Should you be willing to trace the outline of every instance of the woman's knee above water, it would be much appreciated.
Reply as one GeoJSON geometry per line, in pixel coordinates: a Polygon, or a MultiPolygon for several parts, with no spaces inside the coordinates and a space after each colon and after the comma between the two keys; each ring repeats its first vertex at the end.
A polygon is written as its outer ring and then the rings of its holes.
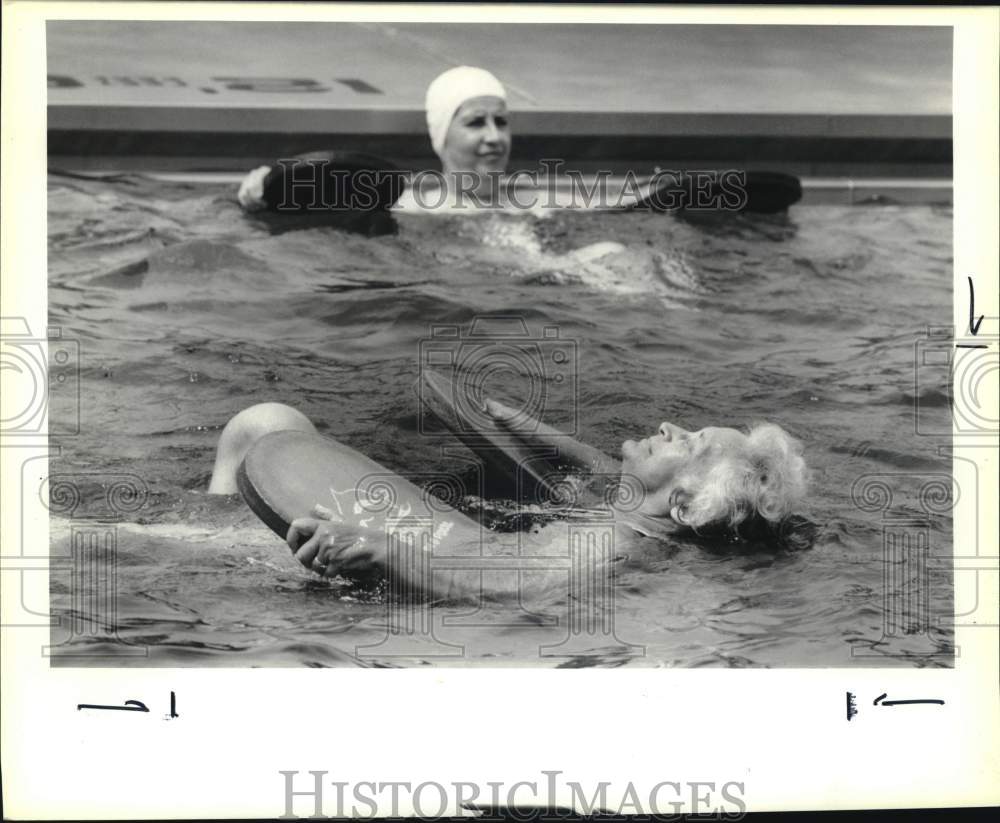
{"type": "Polygon", "coordinates": [[[291,430],[315,432],[315,427],[303,413],[285,404],[274,402],[265,402],[246,408],[230,419],[220,435],[213,472],[208,491],[211,494],[233,494],[237,493],[236,473],[240,464],[248,451],[261,437],[274,431],[291,430]]]}

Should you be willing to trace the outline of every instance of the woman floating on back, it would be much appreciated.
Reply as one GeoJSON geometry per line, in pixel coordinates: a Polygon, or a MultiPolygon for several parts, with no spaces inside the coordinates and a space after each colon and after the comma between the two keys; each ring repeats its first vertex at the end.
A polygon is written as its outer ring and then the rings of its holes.
{"type": "MultiPolygon", "coordinates": [[[[543,425],[520,417],[519,428],[507,430],[540,447],[561,442],[566,460],[580,474],[594,471],[618,474],[617,493],[609,502],[618,548],[638,545],[635,535],[708,534],[725,539],[747,535],[778,545],[806,490],[806,470],[800,443],[775,424],[759,424],[745,434],[733,428],[708,427],[693,432],[664,421],[654,435],[622,443],[620,463],[543,425]]],[[[392,570],[386,532],[368,525],[355,504],[354,519],[338,518],[322,507],[292,520],[285,539],[299,561],[319,574],[373,579],[391,572],[401,576],[415,589],[445,599],[475,594],[462,574],[435,574],[434,580],[410,564],[392,570]]],[[[254,406],[233,417],[221,436],[209,492],[234,493],[237,489],[237,469],[254,444],[270,432],[294,430],[312,435],[316,431],[306,416],[283,404],[270,403],[254,406]]],[[[321,483],[355,501],[375,464],[369,460],[362,470],[346,446],[314,437],[332,450],[321,483]]],[[[448,527],[434,537],[433,551],[461,555],[464,542],[472,543],[482,535],[479,526],[457,511],[448,512],[448,527]]],[[[489,400],[484,411],[504,430],[516,416],[507,407],[489,400]]],[[[547,525],[529,535],[532,543],[542,545],[556,537],[558,525],[547,525]]],[[[390,479],[394,474],[383,469],[379,476],[390,479]]],[[[512,592],[497,591],[488,593],[501,597],[512,592]]],[[[650,552],[650,541],[643,541],[643,551],[650,552]]],[[[316,488],[316,501],[327,489],[316,488]]]]}

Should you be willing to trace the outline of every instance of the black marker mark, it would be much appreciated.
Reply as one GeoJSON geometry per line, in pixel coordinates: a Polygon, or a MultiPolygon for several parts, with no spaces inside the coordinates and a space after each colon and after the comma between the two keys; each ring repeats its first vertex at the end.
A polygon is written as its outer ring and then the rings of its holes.
{"type": "Polygon", "coordinates": [[[77,704],[77,710],[87,709],[104,710],[132,711],[145,712],[150,711],[142,701],[132,700],[126,700],[123,705],[119,706],[113,705],[85,704],[77,704]]]}
{"type": "MultiPolygon", "coordinates": [[[[89,704],[77,704],[78,711],[83,709],[98,710],[126,711],[148,713],[149,709],[142,701],[134,700],[127,700],[121,705],[89,704]]],[[[174,691],[170,691],[170,715],[165,715],[165,719],[169,719],[179,717],[176,707],[176,695],[174,691]]]]}
{"type": "Polygon", "coordinates": [[[945,701],[938,699],[913,699],[909,700],[902,700],[884,701],[879,705],[886,706],[922,704],[927,704],[944,705],[945,701]]]}
{"type": "Polygon", "coordinates": [[[956,344],[956,348],[975,349],[984,349],[988,348],[988,344],[956,344]]]}
{"type": "Polygon", "coordinates": [[[975,320],[975,316],[974,312],[975,306],[974,286],[972,278],[967,278],[969,285],[970,292],[969,315],[969,326],[970,334],[976,336],[985,316],[980,314],[979,320],[975,320]]]}
{"type": "Polygon", "coordinates": [[[944,705],[945,701],[938,699],[921,699],[899,700],[885,700],[887,694],[883,693],[873,701],[873,705],[880,706],[910,705],[917,704],[929,704],[944,705]]]}
{"type": "Polygon", "coordinates": [[[848,722],[858,713],[856,707],[855,696],[852,692],[848,691],[846,693],[846,718],[848,722]]]}

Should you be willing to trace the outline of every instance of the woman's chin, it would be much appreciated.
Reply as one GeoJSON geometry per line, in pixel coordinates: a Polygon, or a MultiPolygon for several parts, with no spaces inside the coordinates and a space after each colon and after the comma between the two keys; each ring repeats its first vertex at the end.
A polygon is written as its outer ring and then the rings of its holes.
{"type": "Polygon", "coordinates": [[[495,158],[481,158],[476,165],[476,172],[483,177],[491,176],[503,175],[506,168],[506,158],[499,156],[495,158]]]}

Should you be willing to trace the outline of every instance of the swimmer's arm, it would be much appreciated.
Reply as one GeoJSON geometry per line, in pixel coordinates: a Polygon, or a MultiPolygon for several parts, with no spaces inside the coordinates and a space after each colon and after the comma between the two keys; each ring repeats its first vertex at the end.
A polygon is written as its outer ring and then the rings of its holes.
{"type": "MultiPolygon", "coordinates": [[[[492,558],[517,557],[516,545],[505,551],[500,545],[501,537],[490,532],[483,535],[488,544],[474,554],[463,553],[454,555],[462,558],[464,568],[447,568],[447,563],[419,562],[431,558],[388,557],[385,532],[343,526],[322,518],[309,517],[293,520],[286,539],[298,561],[307,568],[325,577],[341,576],[364,582],[375,582],[384,578],[390,578],[392,591],[405,598],[407,592],[447,602],[492,600],[508,602],[519,598],[550,599],[566,592],[567,571],[542,568],[521,573],[511,570],[498,570],[498,563],[492,558]],[[390,562],[404,561],[390,569],[390,562]],[[482,559],[477,567],[473,558],[482,559]]],[[[542,540],[551,541],[555,534],[543,535],[544,528],[531,536],[532,541],[542,540]]],[[[437,557],[443,559],[453,552],[443,550],[437,557]]]]}
{"type": "MultiPolygon", "coordinates": [[[[392,582],[391,588],[398,594],[417,593],[443,600],[472,600],[484,592],[479,572],[460,569],[434,568],[429,558],[399,554],[389,557],[386,532],[334,523],[322,516],[323,512],[314,509],[315,516],[295,519],[291,524],[286,540],[296,559],[305,567],[324,577],[342,576],[365,582],[372,582],[388,577],[392,582]],[[398,564],[390,569],[392,562],[398,564]]],[[[487,584],[493,586],[487,594],[502,598],[505,593],[494,584],[487,584]]],[[[422,552],[424,548],[417,546],[413,551],[422,552]]],[[[487,534],[485,539],[490,540],[495,536],[487,534]]],[[[442,555],[453,553],[445,550],[442,555]]],[[[510,594],[517,594],[513,587],[510,594]]]]}
{"type": "MultiPolygon", "coordinates": [[[[517,536],[484,530],[472,538],[461,538],[457,541],[446,538],[431,551],[421,546],[412,548],[421,555],[400,552],[387,556],[384,536],[381,544],[382,550],[375,559],[388,579],[392,590],[401,594],[407,591],[427,596],[435,601],[479,603],[483,600],[508,602],[524,596],[535,598],[551,590],[565,590],[566,571],[542,568],[519,574],[511,562],[517,563],[520,551],[517,536]]],[[[520,536],[532,543],[543,538],[537,533],[520,536]]]]}
{"type": "Polygon", "coordinates": [[[540,605],[565,599],[570,594],[571,576],[582,577],[591,580],[606,576],[610,577],[629,560],[616,546],[628,551],[631,540],[627,531],[621,529],[606,553],[599,551],[577,556],[566,550],[571,537],[566,522],[543,526],[518,535],[487,533],[479,568],[472,571],[450,572],[434,571],[433,592],[435,598],[453,601],[457,600],[535,603],[540,605]],[[578,562],[592,563],[592,567],[582,571],[578,562]]]}
{"type": "Polygon", "coordinates": [[[483,601],[502,602],[544,602],[565,596],[568,570],[552,563],[547,547],[560,537],[558,530],[542,528],[531,533],[511,534],[500,534],[487,531],[482,535],[483,544],[474,555],[461,557],[464,568],[460,570],[443,568],[447,563],[436,563],[432,576],[432,595],[439,600],[479,603],[483,601]]]}
{"type": "Polygon", "coordinates": [[[486,410],[494,421],[507,432],[516,436],[526,445],[535,447],[542,446],[552,448],[558,451],[560,461],[570,467],[593,474],[614,473],[621,470],[618,462],[597,449],[576,440],[568,435],[533,418],[520,411],[515,410],[493,400],[486,400],[486,410]]]}

